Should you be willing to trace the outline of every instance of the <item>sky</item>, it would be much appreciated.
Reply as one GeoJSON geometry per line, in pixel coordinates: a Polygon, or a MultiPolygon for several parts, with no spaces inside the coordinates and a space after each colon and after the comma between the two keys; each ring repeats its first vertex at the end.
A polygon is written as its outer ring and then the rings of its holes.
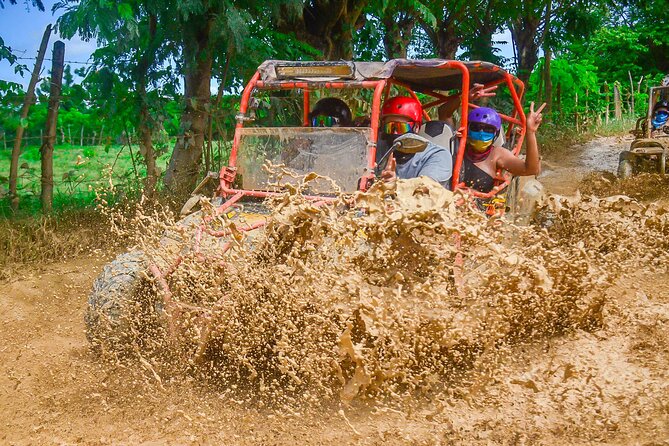
{"type": "MultiPolygon", "coordinates": [[[[45,28],[50,23],[55,26],[56,18],[61,15],[62,11],[52,14],[51,9],[55,0],[44,0],[45,11],[42,12],[31,6],[28,11],[22,0],[18,0],[17,5],[9,5],[9,2],[5,1],[5,8],[0,10],[0,35],[7,46],[11,47],[15,55],[22,57],[29,57],[29,60],[20,60],[19,62],[28,66],[31,71],[45,28]]],[[[96,41],[85,42],[76,37],[70,40],[63,39],[57,34],[52,32],[45,58],[50,59],[54,41],[63,40],[65,44],[65,61],[80,62],[87,62],[91,54],[96,49],[96,41]]],[[[0,79],[20,83],[26,87],[30,79],[30,71],[25,71],[23,77],[14,73],[14,67],[9,65],[8,61],[4,60],[0,62],[0,79]]],[[[51,61],[44,61],[42,68],[43,72],[50,69],[51,61]]],[[[76,63],[70,63],[73,70],[83,65],[76,63]]]]}

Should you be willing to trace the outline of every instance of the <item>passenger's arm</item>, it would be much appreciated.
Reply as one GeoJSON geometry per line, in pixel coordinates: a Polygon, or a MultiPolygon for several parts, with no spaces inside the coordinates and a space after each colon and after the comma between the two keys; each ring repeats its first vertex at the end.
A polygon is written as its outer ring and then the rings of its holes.
{"type": "Polygon", "coordinates": [[[513,175],[523,176],[536,175],[540,173],[541,169],[540,157],[536,137],[536,132],[542,121],[542,116],[541,112],[544,108],[546,104],[542,104],[537,111],[534,110],[534,102],[530,103],[530,113],[527,119],[526,126],[527,130],[526,139],[526,156],[525,160],[520,159],[507,150],[500,151],[497,160],[497,167],[507,170],[513,175]]]}

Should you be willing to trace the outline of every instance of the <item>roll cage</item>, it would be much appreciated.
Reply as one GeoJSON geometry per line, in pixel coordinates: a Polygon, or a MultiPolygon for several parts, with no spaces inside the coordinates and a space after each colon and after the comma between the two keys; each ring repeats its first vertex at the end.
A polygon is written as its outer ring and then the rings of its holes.
{"type": "MultiPolygon", "coordinates": [[[[367,151],[365,173],[359,182],[359,189],[364,190],[374,177],[378,133],[382,101],[389,97],[392,85],[406,89],[411,96],[419,100],[417,93],[429,96],[432,100],[423,104],[425,120],[430,120],[427,110],[445,103],[454,96],[461,96],[459,134],[458,148],[453,167],[452,190],[460,189],[480,198],[491,198],[506,187],[512,179],[508,173],[497,171],[495,188],[486,194],[466,188],[460,177],[467,138],[467,111],[478,106],[469,103],[470,84],[479,83],[487,87],[501,85],[508,87],[514,108],[512,115],[499,114],[508,125],[505,136],[514,143],[509,149],[517,156],[520,152],[526,129],[526,118],[521,104],[524,88],[522,81],[494,64],[478,61],[461,61],[437,59],[423,60],[393,59],[387,62],[314,62],[266,61],[258,69],[246,86],[242,94],[229,163],[221,169],[219,176],[219,193],[225,197],[234,197],[236,201],[244,196],[266,198],[278,192],[234,188],[242,130],[249,119],[248,114],[252,94],[257,91],[270,90],[300,90],[303,98],[302,111],[302,126],[309,127],[310,92],[317,89],[368,89],[373,91],[371,108],[370,139],[367,151]],[[456,94],[450,96],[442,92],[458,90],[456,94]]],[[[309,196],[313,200],[329,201],[333,198],[319,196],[309,196]]]]}

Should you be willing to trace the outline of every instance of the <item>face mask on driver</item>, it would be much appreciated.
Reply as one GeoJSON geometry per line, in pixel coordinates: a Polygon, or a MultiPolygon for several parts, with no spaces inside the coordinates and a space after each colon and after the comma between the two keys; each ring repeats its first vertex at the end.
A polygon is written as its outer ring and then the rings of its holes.
{"type": "Polygon", "coordinates": [[[493,142],[495,134],[491,132],[479,131],[470,131],[468,134],[468,144],[474,151],[479,152],[483,152],[487,150],[493,142]]]}

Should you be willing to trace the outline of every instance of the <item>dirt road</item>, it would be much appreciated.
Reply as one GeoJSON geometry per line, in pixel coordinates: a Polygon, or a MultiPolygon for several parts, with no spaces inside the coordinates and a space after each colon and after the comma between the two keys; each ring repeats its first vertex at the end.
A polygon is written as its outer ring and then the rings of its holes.
{"type": "MultiPolygon", "coordinates": [[[[169,444],[279,445],[300,444],[426,445],[441,444],[581,444],[652,445],[669,444],[669,275],[662,272],[647,272],[645,266],[607,287],[603,327],[594,331],[577,331],[531,343],[515,345],[481,385],[468,388],[466,393],[395,406],[366,401],[352,407],[335,407],[276,414],[256,401],[237,401],[223,389],[212,389],[186,378],[170,381],[157,377],[148,365],[126,368],[101,363],[88,349],[82,319],[87,291],[107,259],[85,258],[51,265],[45,273],[28,273],[0,286],[0,313],[3,319],[0,334],[0,444],[164,445],[169,444]]],[[[614,169],[620,142],[607,138],[590,144],[560,160],[547,160],[548,168],[542,179],[554,192],[569,193],[576,178],[593,169],[614,169]]]]}
{"type": "Polygon", "coordinates": [[[563,194],[571,194],[575,192],[584,176],[595,171],[601,171],[616,174],[620,152],[627,149],[633,138],[629,135],[597,138],[583,145],[579,145],[564,149],[558,154],[545,156],[542,162],[542,172],[539,178],[550,193],[563,194]]]}

